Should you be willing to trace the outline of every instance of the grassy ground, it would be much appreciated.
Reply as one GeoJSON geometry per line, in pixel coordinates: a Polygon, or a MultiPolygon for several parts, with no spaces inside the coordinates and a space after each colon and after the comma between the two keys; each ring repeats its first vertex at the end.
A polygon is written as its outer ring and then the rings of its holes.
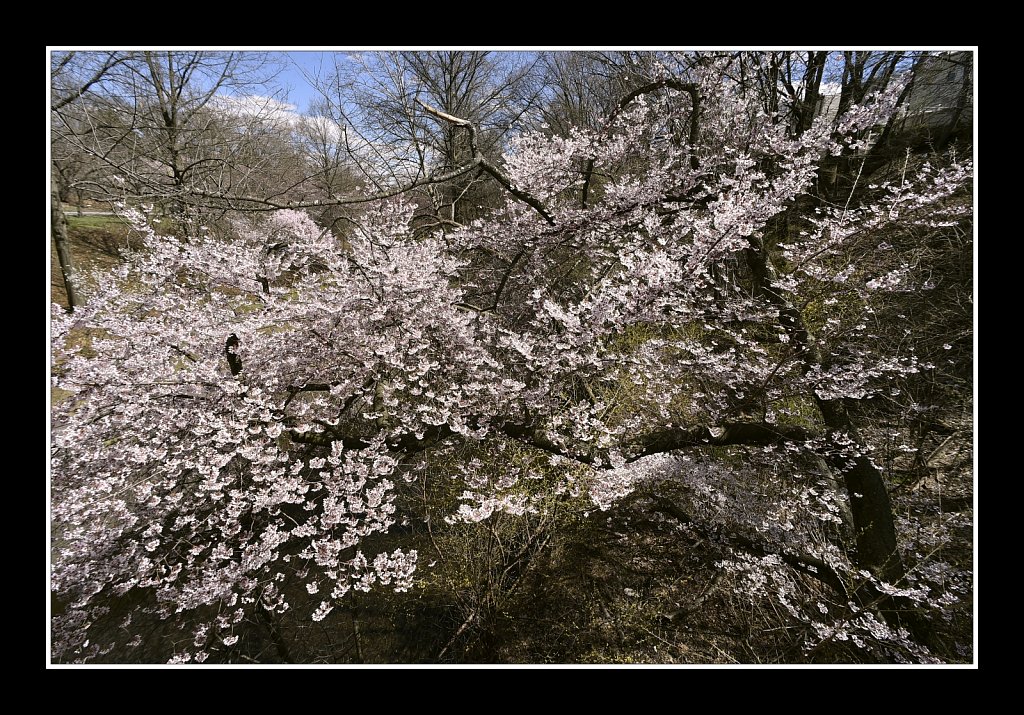
{"type": "MultiPolygon", "coordinates": [[[[126,224],[117,216],[97,215],[80,217],[68,215],[68,236],[72,257],[77,269],[86,274],[96,269],[112,267],[119,262],[129,240],[129,230],[126,224]]],[[[67,307],[67,297],[54,242],[51,237],[51,301],[67,307]]],[[[88,277],[83,290],[88,291],[88,277]]]]}

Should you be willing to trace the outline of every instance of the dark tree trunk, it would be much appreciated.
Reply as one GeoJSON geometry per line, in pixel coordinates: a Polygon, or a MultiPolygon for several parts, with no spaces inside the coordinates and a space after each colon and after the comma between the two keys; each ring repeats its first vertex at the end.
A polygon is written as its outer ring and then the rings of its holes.
{"type": "Polygon", "coordinates": [[[56,169],[51,166],[51,236],[55,245],[67,295],[69,312],[82,303],[75,285],[75,272],[67,236],[67,223],[60,198],[59,184],[56,169]]]}
{"type": "MultiPolygon", "coordinates": [[[[882,581],[900,586],[906,575],[905,567],[898,552],[894,519],[891,502],[883,476],[865,453],[851,457],[847,454],[833,453],[825,456],[832,470],[841,474],[848,494],[856,542],[855,563],[882,581]]],[[[823,364],[823,357],[800,312],[774,286],[774,271],[767,253],[769,249],[766,239],[746,250],[747,262],[753,277],[755,291],[778,309],[780,324],[788,333],[801,358],[805,372],[823,364]]],[[[905,598],[893,597],[880,592],[869,582],[858,587],[857,594],[861,602],[878,608],[885,620],[894,627],[906,626],[919,642],[931,647],[937,645],[928,624],[905,598]]],[[[865,444],[855,428],[842,399],[825,400],[814,394],[814,398],[829,433],[845,436],[859,453],[865,451],[865,444]]]]}
{"type": "MultiPolygon", "coordinates": [[[[830,461],[834,470],[841,472],[849,497],[857,548],[857,562],[883,580],[895,584],[904,579],[905,571],[898,553],[891,502],[882,475],[867,456],[857,456],[850,461],[845,455],[840,455],[830,461]]],[[[824,400],[815,396],[815,401],[830,433],[848,436],[858,448],[863,448],[864,444],[841,400],[824,400]]]]}
{"type": "MultiPolygon", "coordinates": [[[[841,472],[849,495],[857,546],[857,563],[886,581],[897,582],[905,575],[896,547],[895,530],[890,500],[881,474],[865,455],[854,457],[852,466],[848,466],[849,458],[845,455],[831,455],[827,460],[833,468],[841,472]]],[[[766,246],[762,245],[747,249],[747,261],[754,279],[756,291],[778,309],[782,327],[787,331],[793,344],[799,352],[805,372],[822,364],[822,356],[805,324],[802,314],[774,287],[773,270],[769,263],[766,246]]],[[[841,399],[825,400],[813,395],[829,433],[844,434],[860,449],[863,444],[841,399]]]]}
{"type": "Polygon", "coordinates": [[[800,125],[798,129],[798,135],[808,130],[815,118],[820,97],[820,88],[828,52],[810,52],[808,58],[805,95],[800,117],[800,125]]]}

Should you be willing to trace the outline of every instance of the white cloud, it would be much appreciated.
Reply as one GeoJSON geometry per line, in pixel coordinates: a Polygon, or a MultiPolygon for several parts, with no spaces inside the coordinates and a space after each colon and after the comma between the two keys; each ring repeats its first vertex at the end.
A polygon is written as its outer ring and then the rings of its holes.
{"type": "Polygon", "coordinates": [[[300,113],[295,104],[284,102],[272,97],[257,95],[234,96],[228,95],[218,95],[214,100],[217,110],[248,120],[255,120],[293,130],[304,128],[311,129],[314,134],[325,135],[331,143],[342,143],[345,132],[344,128],[332,119],[324,116],[311,116],[300,113]]]}
{"type": "Polygon", "coordinates": [[[272,97],[257,95],[217,95],[211,103],[217,110],[233,115],[245,118],[293,126],[301,119],[302,115],[298,113],[296,105],[280,101],[272,97]]]}

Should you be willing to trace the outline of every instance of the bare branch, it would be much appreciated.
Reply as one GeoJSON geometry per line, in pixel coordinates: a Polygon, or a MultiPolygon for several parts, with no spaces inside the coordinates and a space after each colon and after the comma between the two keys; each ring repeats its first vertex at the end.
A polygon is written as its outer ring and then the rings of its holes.
{"type": "MultiPolygon", "coordinates": [[[[71,92],[56,102],[51,108],[53,111],[57,111],[85,94],[95,83],[100,81],[109,71],[126,60],[127,56],[123,55],[118,57],[116,52],[111,52],[106,60],[88,80],[71,92]]],[[[63,67],[71,56],[60,65],[63,67]]]]}
{"type": "Polygon", "coordinates": [[[481,155],[478,158],[481,167],[494,178],[513,195],[536,210],[546,221],[550,225],[555,225],[555,221],[544,205],[540,201],[524,190],[514,185],[508,177],[481,155]]]}
{"type": "Polygon", "coordinates": [[[462,127],[465,127],[470,130],[471,136],[475,136],[475,126],[468,120],[459,118],[432,107],[424,102],[420,99],[416,98],[416,102],[422,106],[424,110],[433,115],[462,127]]]}
{"type": "Polygon", "coordinates": [[[332,198],[320,200],[279,202],[268,199],[250,196],[241,196],[218,192],[209,192],[196,189],[189,189],[188,194],[213,200],[228,208],[251,211],[309,208],[330,206],[353,205],[371,202],[394,197],[422,186],[449,181],[472,170],[480,165],[479,161],[473,160],[450,171],[419,178],[401,186],[368,195],[344,198],[332,198]]]}
{"type": "Polygon", "coordinates": [[[430,114],[436,117],[455,124],[467,130],[469,134],[470,149],[473,155],[473,162],[489,174],[514,196],[533,208],[546,220],[549,225],[554,225],[555,221],[542,202],[523,189],[514,185],[509,177],[481,154],[476,144],[476,129],[472,122],[446,113],[431,107],[418,98],[415,100],[430,114]]]}

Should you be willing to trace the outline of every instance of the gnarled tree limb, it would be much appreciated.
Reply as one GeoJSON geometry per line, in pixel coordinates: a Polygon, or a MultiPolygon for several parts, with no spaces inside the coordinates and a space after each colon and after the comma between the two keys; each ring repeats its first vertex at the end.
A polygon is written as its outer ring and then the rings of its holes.
{"type": "Polygon", "coordinates": [[[525,190],[513,184],[510,178],[496,166],[484,157],[476,145],[476,128],[469,120],[458,118],[434,108],[417,98],[417,102],[427,113],[466,129],[469,135],[470,148],[473,155],[472,161],[489,174],[514,196],[536,210],[545,220],[550,225],[554,225],[554,219],[542,202],[525,190]]]}
{"type": "Polygon", "coordinates": [[[704,426],[666,428],[639,436],[629,443],[632,453],[628,461],[634,461],[645,456],[691,447],[746,445],[764,445],[806,441],[814,436],[812,432],[802,427],[762,423],[730,422],[715,428],[704,426]]]}
{"type": "MultiPolygon", "coordinates": [[[[627,441],[619,447],[626,453],[626,462],[634,462],[646,456],[684,449],[714,446],[763,445],[805,441],[814,437],[814,433],[802,427],[740,422],[731,422],[718,427],[702,426],[671,428],[651,432],[627,441]]],[[[509,420],[502,422],[493,419],[489,420],[497,431],[524,444],[549,453],[600,468],[610,468],[608,460],[600,458],[597,450],[572,448],[551,437],[543,428],[529,423],[509,420]]],[[[458,433],[446,424],[427,428],[418,434],[406,433],[392,436],[386,440],[390,449],[397,452],[412,453],[422,451],[458,433]]],[[[290,433],[291,438],[300,443],[328,445],[333,441],[341,442],[349,449],[367,448],[371,443],[371,438],[347,434],[330,425],[322,424],[323,432],[290,433]]],[[[471,417],[465,421],[476,429],[484,422],[483,418],[471,417]]]]}

